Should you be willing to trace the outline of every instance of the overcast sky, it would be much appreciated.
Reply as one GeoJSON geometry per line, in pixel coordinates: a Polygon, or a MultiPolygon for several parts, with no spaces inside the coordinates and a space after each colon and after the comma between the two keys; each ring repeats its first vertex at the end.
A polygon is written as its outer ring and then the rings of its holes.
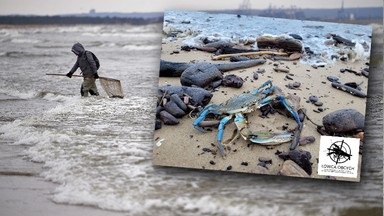
{"type": "MultiPolygon", "coordinates": [[[[17,14],[54,15],[57,14],[80,13],[88,13],[91,9],[95,9],[98,12],[158,12],[163,11],[168,8],[179,9],[200,10],[231,9],[237,9],[244,0],[0,0],[0,15],[17,14]]],[[[262,9],[267,8],[270,4],[273,6],[282,6],[286,8],[295,5],[301,8],[340,8],[342,0],[250,0],[251,6],[254,9],[262,9]]],[[[344,0],[344,7],[383,7],[383,0],[344,0]]]]}

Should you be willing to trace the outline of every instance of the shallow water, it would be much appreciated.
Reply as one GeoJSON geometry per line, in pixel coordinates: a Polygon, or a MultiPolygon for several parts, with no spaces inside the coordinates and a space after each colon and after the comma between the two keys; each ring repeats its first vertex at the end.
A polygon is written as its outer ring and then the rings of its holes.
{"type": "Polygon", "coordinates": [[[41,176],[58,184],[50,199],[58,203],[86,205],[138,215],[202,215],[337,215],[345,209],[359,208],[371,213],[373,208],[382,208],[383,176],[382,132],[383,108],[383,38],[382,27],[374,33],[374,42],[377,46],[372,48],[372,56],[382,56],[372,67],[370,81],[367,114],[366,143],[364,147],[361,183],[354,183],[217,172],[171,168],[153,167],[151,163],[155,100],[161,41],[161,25],[154,25],[135,27],[124,25],[110,25],[80,26],[47,26],[0,28],[0,66],[1,70],[0,89],[0,144],[25,149],[21,155],[27,160],[42,163],[44,168],[41,176]],[[81,78],[53,77],[44,74],[55,72],[66,73],[75,61],[75,57],[69,50],[75,41],[82,42],[86,48],[94,52],[101,61],[100,75],[120,79],[126,96],[124,99],[109,99],[104,96],[82,99],[79,95],[81,78]]]}

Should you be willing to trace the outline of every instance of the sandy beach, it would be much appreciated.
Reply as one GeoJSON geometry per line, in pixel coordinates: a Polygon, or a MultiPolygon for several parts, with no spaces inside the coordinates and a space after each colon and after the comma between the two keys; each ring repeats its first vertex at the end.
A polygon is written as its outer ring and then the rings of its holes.
{"type": "MultiPolygon", "coordinates": [[[[303,64],[298,61],[275,61],[266,56],[261,56],[267,60],[265,64],[245,69],[230,71],[223,75],[234,74],[242,77],[245,81],[241,88],[220,87],[214,92],[211,103],[220,104],[232,97],[247,91],[251,91],[266,81],[271,80],[273,84],[281,88],[286,95],[295,94],[301,98],[300,106],[306,109],[308,117],[317,124],[322,125],[322,119],[324,115],[336,110],[352,107],[364,115],[366,98],[360,98],[336,89],[331,86],[331,82],[327,80],[327,76],[334,76],[339,78],[342,83],[351,82],[361,83],[362,92],[367,92],[368,79],[363,76],[357,76],[351,73],[341,73],[340,69],[346,68],[360,71],[366,66],[364,61],[348,62],[339,61],[322,67],[315,68],[308,64],[303,64]],[[323,112],[317,112],[319,107],[307,102],[312,94],[317,96],[322,103],[323,112]],[[295,81],[301,82],[301,86],[297,89],[290,89],[285,86],[295,81]],[[288,69],[290,73],[276,72],[272,69],[277,65],[281,68],[288,69]],[[258,80],[253,80],[253,74],[259,70],[265,70],[265,73],[259,74],[258,80]],[[288,73],[294,80],[286,79],[288,73]]],[[[281,168],[283,161],[276,155],[276,151],[289,151],[289,143],[268,147],[252,144],[240,138],[231,145],[225,160],[219,155],[216,156],[201,149],[206,148],[216,151],[216,143],[217,129],[204,133],[195,130],[192,125],[193,119],[186,116],[181,119],[179,124],[174,126],[164,126],[155,132],[154,138],[157,145],[154,145],[154,165],[177,166],[190,168],[216,170],[229,170],[235,172],[277,174],[281,168]],[[257,166],[260,157],[266,157],[272,159],[272,164],[267,166],[267,170],[260,170],[257,166]]],[[[189,52],[181,50],[178,54],[173,51],[180,50],[183,41],[179,39],[171,42],[163,42],[161,59],[174,62],[189,62],[193,60],[197,62],[230,62],[227,60],[215,61],[211,60],[212,53],[195,50],[189,52]]],[[[297,125],[294,119],[276,113],[264,118],[260,118],[260,110],[248,115],[249,124],[252,131],[270,131],[284,133],[282,129],[285,124],[289,129],[294,130],[297,125]]],[[[316,174],[320,135],[316,130],[316,126],[305,119],[301,136],[315,136],[316,142],[302,146],[298,146],[297,149],[312,152],[312,160],[313,178],[325,178],[316,174]]],[[[179,78],[160,77],[159,85],[181,85],[179,78]]],[[[232,123],[226,126],[223,141],[231,138],[236,126],[232,123]]]]}

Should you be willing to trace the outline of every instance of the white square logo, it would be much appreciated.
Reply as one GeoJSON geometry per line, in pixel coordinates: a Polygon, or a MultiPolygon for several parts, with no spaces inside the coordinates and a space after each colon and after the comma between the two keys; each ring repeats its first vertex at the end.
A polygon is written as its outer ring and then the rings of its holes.
{"type": "Polygon", "coordinates": [[[346,177],[357,178],[358,170],[359,153],[360,139],[355,138],[351,138],[330,136],[321,136],[320,141],[319,159],[318,168],[318,174],[323,175],[339,177],[346,177]]]}

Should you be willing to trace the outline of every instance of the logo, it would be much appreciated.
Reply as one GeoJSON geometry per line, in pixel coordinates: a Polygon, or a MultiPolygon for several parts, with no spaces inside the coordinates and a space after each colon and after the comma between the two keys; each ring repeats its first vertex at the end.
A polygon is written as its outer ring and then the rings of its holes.
{"type": "Polygon", "coordinates": [[[355,138],[351,138],[330,136],[321,136],[319,153],[318,174],[321,175],[339,177],[346,177],[357,178],[358,170],[359,155],[359,151],[360,139],[355,138]]]}
{"type": "Polygon", "coordinates": [[[339,141],[333,142],[329,149],[328,147],[328,152],[327,154],[330,158],[333,161],[337,164],[344,163],[349,160],[350,160],[352,155],[350,154],[351,152],[350,146],[344,141],[344,138],[341,142],[339,141]]]}

